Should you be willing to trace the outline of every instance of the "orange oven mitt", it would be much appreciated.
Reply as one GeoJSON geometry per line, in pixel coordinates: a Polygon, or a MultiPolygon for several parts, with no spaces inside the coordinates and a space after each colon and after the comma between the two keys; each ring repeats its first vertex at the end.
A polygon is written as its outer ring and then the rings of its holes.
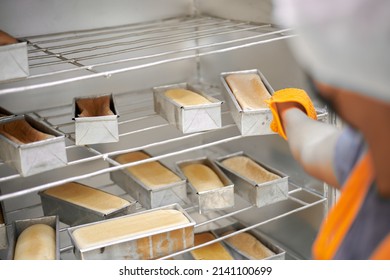
{"type": "Polygon", "coordinates": [[[297,108],[304,109],[307,116],[313,119],[317,120],[317,115],[313,104],[310,98],[304,90],[296,88],[287,88],[285,89],[279,90],[274,93],[270,99],[264,101],[269,105],[273,116],[273,119],[270,125],[271,130],[277,133],[281,136],[287,141],[287,137],[284,130],[279,113],[277,103],[290,103],[295,104],[297,108]]]}

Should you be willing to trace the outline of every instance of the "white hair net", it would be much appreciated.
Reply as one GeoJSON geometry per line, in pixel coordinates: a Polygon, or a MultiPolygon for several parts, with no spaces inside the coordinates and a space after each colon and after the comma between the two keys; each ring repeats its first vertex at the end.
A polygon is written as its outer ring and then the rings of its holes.
{"type": "Polygon", "coordinates": [[[292,50],[304,68],[317,80],[334,86],[352,90],[390,103],[390,0],[274,0],[274,17],[279,24],[296,28],[299,37],[291,41],[292,50]]]}

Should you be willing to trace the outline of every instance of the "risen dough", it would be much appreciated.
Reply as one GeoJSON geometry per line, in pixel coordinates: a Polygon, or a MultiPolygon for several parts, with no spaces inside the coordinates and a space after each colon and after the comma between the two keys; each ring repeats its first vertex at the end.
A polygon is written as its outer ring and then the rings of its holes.
{"type": "Polygon", "coordinates": [[[14,142],[20,144],[26,144],[47,139],[50,138],[54,138],[54,136],[49,134],[44,133],[34,128],[24,119],[12,121],[0,124],[0,133],[14,142]]]}
{"type": "Polygon", "coordinates": [[[77,243],[80,249],[83,249],[95,246],[103,245],[107,243],[126,239],[148,233],[166,229],[176,226],[188,224],[189,221],[182,212],[175,210],[157,210],[130,216],[126,216],[116,219],[111,219],[95,224],[85,226],[74,230],[73,235],[74,239],[77,243]]]}
{"type": "Polygon", "coordinates": [[[84,207],[104,214],[108,214],[120,209],[124,208],[130,204],[128,201],[121,198],[99,190],[78,183],[72,182],[52,188],[45,190],[44,193],[53,197],[84,207]]]}
{"type": "Polygon", "coordinates": [[[56,243],[55,230],[51,227],[45,224],[35,224],[25,229],[19,236],[16,243],[14,257],[15,260],[52,260],[56,259],[56,243]]]}
{"type": "MultiPolygon", "coordinates": [[[[276,254],[272,251],[251,234],[246,232],[243,232],[226,239],[224,241],[228,243],[234,248],[248,256],[252,257],[254,259],[263,259],[276,254]]],[[[234,232],[232,231],[224,233],[225,235],[234,232]]]]}
{"type": "Polygon", "coordinates": [[[77,116],[82,117],[94,117],[99,116],[114,115],[110,108],[110,96],[104,96],[100,97],[87,98],[77,99],[76,103],[80,111],[79,115],[77,116]]]}
{"type": "MultiPolygon", "coordinates": [[[[233,258],[226,248],[221,244],[221,243],[217,242],[210,245],[205,246],[191,251],[193,258],[197,260],[233,260],[233,258]]],[[[215,239],[214,235],[208,232],[201,233],[195,234],[194,239],[194,244],[195,246],[211,241],[215,239]]]]}
{"type": "Polygon", "coordinates": [[[223,183],[215,172],[208,166],[203,164],[196,163],[187,165],[182,168],[184,174],[192,185],[198,191],[205,191],[214,189],[224,187],[223,183]]]}
{"type": "Polygon", "coordinates": [[[268,108],[268,105],[263,101],[271,97],[271,96],[258,74],[231,74],[225,78],[232,92],[235,96],[238,102],[243,110],[252,110],[259,109],[268,108]]]}
{"type": "Polygon", "coordinates": [[[259,184],[262,183],[278,179],[281,177],[267,170],[261,166],[251,159],[245,156],[235,156],[229,158],[222,161],[222,164],[226,167],[244,177],[259,184]]]}
{"type": "Polygon", "coordinates": [[[210,104],[211,102],[206,98],[199,94],[189,90],[180,88],[176,88],[178,89],[173,89],[167,90],[164,95],[171,99],[183,106],[199,105],[204,104],[210,104]]]}
{"type": "MultiPolygon", "coordinates": [[[[127,169],[130,173],[141,181],[145,185],[152,188],[164,186],[177,182],[181,181],[181,178],[157,161],[148,162],[129,167],[127,169]]],[[[120,155],[115,158],[116,161],[122,164],[139,161],[150,157],[146,153],[139,151],[120,155]]]]}

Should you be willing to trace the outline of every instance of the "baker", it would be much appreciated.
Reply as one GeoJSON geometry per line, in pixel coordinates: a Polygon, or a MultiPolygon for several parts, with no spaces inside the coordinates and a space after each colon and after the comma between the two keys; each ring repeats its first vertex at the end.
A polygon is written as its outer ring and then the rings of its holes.
{"type": "Polygon", "coordinates": [[[323,223],[313,247],[313,259],[390,259],[390,171],[388,162],[390,157],[390,59],[388,52],[390,45],[390,23],[388,16],[390,9],[390,1],[382,0],[274,0],[275,8],[275,18],[284,25],[295,28],[299,34],[298,38],[291,40],[291,48],[312,82],[314,91],[344,122],[342,130],[316,120],[312,114],[314,107],[305,91],[298,89],[283,89],[276,92],[268,102],[274,117],[271,128],[287,140],[293,155],[309,174],[341,190],[341,196],[323,223]]]}

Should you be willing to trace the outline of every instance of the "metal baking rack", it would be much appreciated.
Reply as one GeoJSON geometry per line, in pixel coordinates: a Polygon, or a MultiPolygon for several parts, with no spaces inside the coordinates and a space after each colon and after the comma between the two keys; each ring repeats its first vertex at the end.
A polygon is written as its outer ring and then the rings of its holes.
{"type": "MultiPolygon", "coordinates": [[[[48,87],[101,77],[109,77],[116,74],[178,61],[241,49],[295,36],[289,29],[278,29],[269,24],[259,24],[207,17],[181,17],[155,22],[82,31],[31,37],[24,39],[28,42],[30,67],[30,76],[23,81],[0,83],[0,96],[20,92],[26,92],[48,87]],[[217,38],[231,33],[243,35],[238,38],[201,45],[195,45],[177,49],[175,43],[192,41],[204,38],[217,38]],[[130,56],[125,59],[118,59],[118,55],[125,53],[130,56]],[[164,51],[159,50],[162,46],[167,47],[164,51]]],[[[221,112],[224,119],[223,126],[219,130],[225,136],[201,143],[193,144],[194,140],[200,137],[212,135],[214,131],[199,132],[186,135],[178,133],[165,139],[158,139],[148,143],[136,143],[130,147],[103,148],[98,145],[82,146],[75,145],[73,123],[71,117],[71,104],[25,113],[64,133],[67,137],[66,146],[67,153],[71,155],[66,168],[76,168],[81,171],[72,175],[57,176],[60,171],[56,169],[51,179],[27,188],[0,194],[0,201],[4,202],[37,193],[42,190],[70,182],[98,178],[106,175],[110,172],[146,162],[158,160],[172,160],[187,154],[200,151],[243,138],[230,116],[230,112],[225,109],[221,112]],[[182,149],[164,152],[141,161],[120,165],[109,157],[137,150],[163,148],[182,143],[187,141],[191,143],[182,149]]],[[[161,129],[166,129],[171,126],[152,110],[152,88],[143,91],[123,93],[115,95],[124,100],[129,100],[135,95],[143,96],[135,102],[121,102],[119,106],[121,117],[118,124],[120,129],[119,139],[145,133],[157,133],[161,129]],[[136,127],[144,122],[149,125],[136,127]]],[[[290,183],[289,198],[284,203],[288,204],[284,212],[263,219],[235,233],[253,229],[271,222],[326,202],[327,198],[290,183]]],[[[228,220],[247,211],[257,210],[253,205],[248,205],[217,213],[218,216],[196,224],[197,229],[219,221],[228,220]]],[[[16,180],[22,180],[21,176],[7,167],[5,163],[0,162],[0,185],[16,180]]],[[[5,216],[20,217],[25,211],[41,213],[41,204],[37,202],[25,207],[5,212],[5,216]]],[[[66,234],[66,224],[60,230],[61,236],[65,241],[61,243],[61,254],[72,257],[72,248],[66,234]]],[[[103,182],[98,188],[111,191],[123,197],[128,195],[112,182],[103,182]]],[[[169,258],[212,243],[221,241],[232,235],[227,235],[210,242],[164,257],[169,258]]],[[[200,86],[206,88],[216,97],[220,95],[220,89],[201,84],[200,86]]],[[[184,209],[188,212],[197,210],[195,205],[187,205],[184,209]]],[[[142,211],[143,207],[137,204],[137,210],[142,211]]],[[[327,117],[325,113],[318,117],[327,117]]]]}
{"type": "Polygon", "coordinates": [[[0,95],[31,90],[102,77],[110,77],[120,73],[152,67],[163,64],[226,52],[288,38],[295,36],[290,29],[282,29],[276,28],[270,24],[260,24],[209,17],[190,17],[186,16],[148,23],[128,25],[81,31],[28,37],[23,39],[28,42],[28,55],[30,74],[25,80],[0,84],[0,95]],[[184,48],[182,43],[192,42],[209,38],[217,42],[200,45],[194,44],[184,48]],[[227,35],[240,36],[233,39],[226,39],[227,35]],[[42,78],[50,80],[42,82],[42,78]],[[120,56],[126,53],[126,58],[120,56]]]}

